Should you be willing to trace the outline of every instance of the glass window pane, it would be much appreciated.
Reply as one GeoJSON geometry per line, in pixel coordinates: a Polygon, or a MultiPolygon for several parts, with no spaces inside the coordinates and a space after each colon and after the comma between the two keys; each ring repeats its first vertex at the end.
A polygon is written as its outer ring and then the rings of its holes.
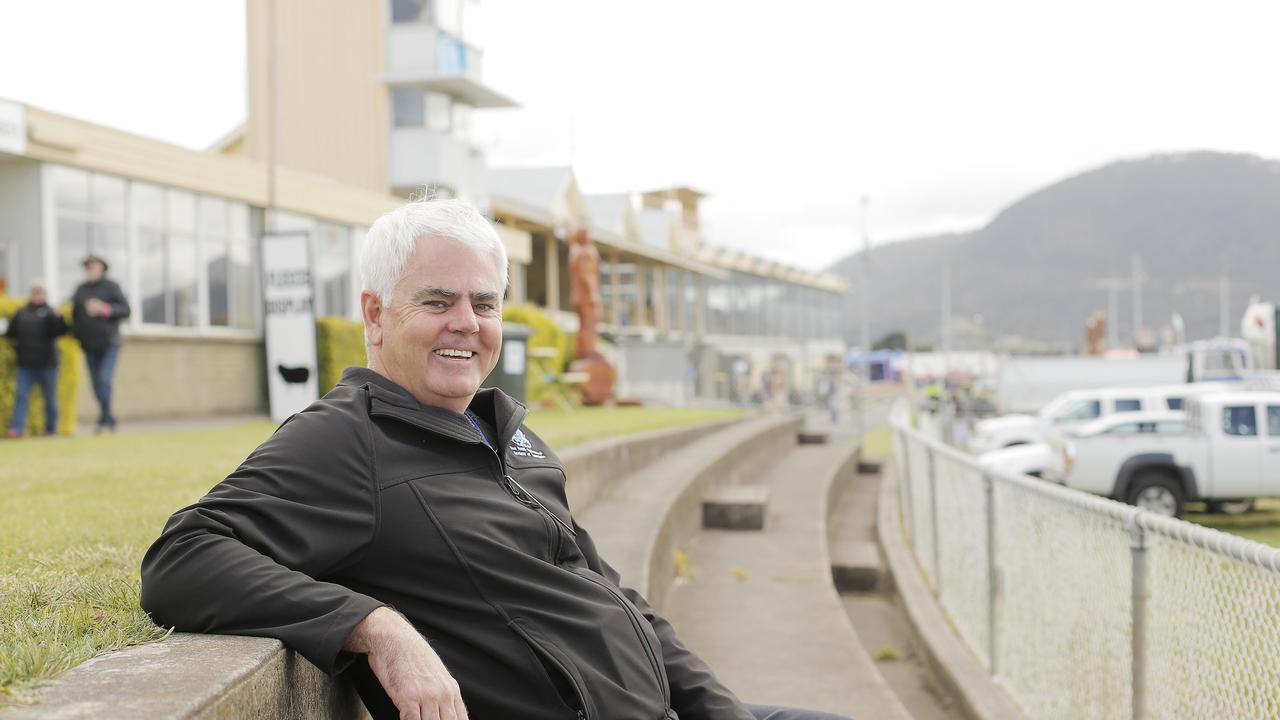
{"type": "Polygon", "coordinates": [[[138,232],[139,278],[141,297],[138,301],[141,311],[142,323],[168,323],[167,261],[164,234],[156,230],[144,229],[138,232]]]}
{"type": "Polygon", "coordinates": [[[425,90],[418,88],[398,88],[391,91],[394,127],[423,127],[425,120],[425,90]]]}
{"type": "Polygon", "coordinates": [[[123,223],[125,214],[125,181],[119,178],[94,174],[91,179],[91,211],[96,219],[114,223],[123,223]]]}
{"type": "Polygon", "coordinates": [[[441,133],[450,131],[451,116],[451,107],[450,98],[445,94],[434,92],[425,92],[426,128],[441,133]]]}
{"type": "Polygon", "coordinates": [[[226,236],[228,232],[228,203],[223,199],[202,196],[199,200],[200,214],[200,225],[205,235],[226,236]]]}
{"type": "Polygon", "coordinates": [[[1141,408],[1141,402],[1137,399],[1117,399],[1115,402],[1115,412],[1119,413],[1130,412],[1138,412],[1141,408]]]}
{"type": "Polygon", "coordinates": [[[190,233],[194,233],[196,225],[195,212],[195,197],[190,193],[171,189],[167,191],[167,226],[169,230],[190,233]]]}
{"type": "Polygon", "coordinates": [[[422,19],[429,19],[429,14],[424,18],[424,7],[427,3],[426,0],[392,0],[392,23],[399,23],[416,22],[422,19]]]}
{"type": "Polygon", "coordinates": [[[50,170],[52,174],[56,209],[59,214],[67,212],[84,213],[89,212],[89,176],[86,172],[71,168],[56,166],[51,166],[50,170]]]}
{"type": "Polygon", "coordinates": [[[172,324],[180,326],[192,326],[196,325],[197,303],[198,299],[196,282],[197,272],[194,235],[181,233],[170,233],[168,240],[168,275],[170,283],[172,299],[172,324]]]}
{"type": "Polygon", "coordinates": [[[253,261],[253,242],[248,236],[231,239],[228,269],[229,296],[232,324],[236,327],[250,329],[254,327],[254,296],[255,268],[253,261]]]}
{"type": "Polygon", "coordinates": [[[128,275],[128,265],[129,259],[126,244],[125,233],[122,226],[94,223],[89,225],[89,248],[90,252],[104,259],[108,265],[108,276],[123,286],[128,275]]]}
{"type": "Polygon", "coordinates": [[[58,269],[59,293],[63,299],[70,299],[76,288],[84,280],[84,272],[81,264],[83,259],[89,252],[89,226],[86,222],[64,218],[58,218],[58,269]]]}
{"type": "Polygon", "coordinates": [[[133,183],[131,188],[130,197],[131,208],[134,221],[137,226],[163,230],[165,226],[164,194],[161,188],[143,183],[133,183]]]}
{"type": "Polygon", "coordinates": [[[1268,435],[1275,437],[1280,437],[1280,406],[1267,406],[1268,435]]]}
{"type": "Polygon", "coordinates": [[[1257,430],[1256,414],[1254,406],[1233,406],[1223,408],[1223,429],[1225,434],[1236,436],[1257,436],[1257,430]]]}
{"type": "Polygon", "coordinates": [[[1171,410],[1183,410],[1185,401],[1184,398],[1175,397],[1167,398],[1167,407],[1171,410]]]}

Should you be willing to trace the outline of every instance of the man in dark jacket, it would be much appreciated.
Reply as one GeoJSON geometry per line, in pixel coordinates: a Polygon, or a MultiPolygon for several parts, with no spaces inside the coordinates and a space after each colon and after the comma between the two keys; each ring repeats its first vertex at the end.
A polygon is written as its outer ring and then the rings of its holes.
{"type": "Polygon", "coordinates": [[[72,332],[79,342],[84,352],[95,396],[100,406],[100,413],[95,432],[115,432],[116,420],[111,411],[112,380],[121,342],[119,323],[130,315],[130,307],[119,285],[104,276],[109,267],[104,259],[90,254],[83,262],[86,279],[76,290],[72,299],[73,311],[72,332]]]}
{"type": "Polygon", "coordinates": [[[825,717],[743,706],[638,593],[625,588],[568,508],[563,467],[551,448],[522,424],[527,409],[499,391],[478,389],[499,358],[506,254],[491,224],[466,203],[449,200],[408,204],[374,223],[362,253],[362,300],[369,368],[348,368],[336,389],[285,423],[235,471],[200,501],[174,515],[142,562],[142,605],[158,624],[187,630],[277,637],[328,673],[348,671],[373,717],[508,720],[741,720],[825,717]]]}
{"type": "Polygon", "coordinates": [[[26,424],[29,398],[35,384],[40,384],[45,402],[45,433],[53,437],[57,431],[58,407],[56,390],[59,365],[59,354],[55,342],[57,337],[67,332],[68,327],[61,314],[47,304],[44,282],[36,280],[31,286],[27,305],[21,307],[10,321],[5,334],[15,345],[17,365],[17,386],[12,418],[7,433],[10,438],[22,437],[26,424]]]}

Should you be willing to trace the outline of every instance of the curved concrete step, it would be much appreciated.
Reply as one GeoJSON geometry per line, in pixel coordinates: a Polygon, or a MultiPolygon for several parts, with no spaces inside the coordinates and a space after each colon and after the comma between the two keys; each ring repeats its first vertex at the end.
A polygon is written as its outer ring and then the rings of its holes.
{"type": "Polygon", "coordinates": [[[826,525],[830,488],[836,477],[854,472],[857,448],[846,439],[837,438],[825,445],[801,445],[756,467],[753,482],[771,488],[765,530],[755,532],[707,530],[689,548],[696,574],[677,583],[668,594],[665,612],[689,647],[706,659],[722,681],[747,701],[808,707],[863,718],[909,718],[858,639],[831,580],[826,525]]]}
{"type": "Polygon", "coordinates": [[[619,478],[608,488],[599,493],[589,508],[574,511],[578,523],[590,531],[603,558],[620,573],[624,584],[638,590],[659,612],[677,568],[675,552],[699,532],[702,522],[702,495],[715,488],[739,484],[757,473],[760,467],[795,445],[800,417],[775,415],[754,418],[731,426],[700,433],[698,438],[652,464],[619,478]]]}

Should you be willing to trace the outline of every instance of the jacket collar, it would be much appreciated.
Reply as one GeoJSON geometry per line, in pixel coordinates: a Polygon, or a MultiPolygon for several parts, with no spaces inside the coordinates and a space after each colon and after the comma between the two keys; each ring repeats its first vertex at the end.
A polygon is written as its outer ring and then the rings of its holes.
{"type": "MultiPolygon", "coordinates": [[[[419,428],[463,442],[478,442],[475,429],[463,415],[438,407],[423,405],[405,389],[386,377],[366,367],[351,366],[345,369],[338,384],[363,388],[369,393],[369,414],[394,418],[419,428]]],[[[527,413],[527,407],[497,389],[487,388],[477,392],[469,406],[473,412],[487,416],[491,407],[498,437],[497,447],[505,448],[520,426],[527,413]]]]}

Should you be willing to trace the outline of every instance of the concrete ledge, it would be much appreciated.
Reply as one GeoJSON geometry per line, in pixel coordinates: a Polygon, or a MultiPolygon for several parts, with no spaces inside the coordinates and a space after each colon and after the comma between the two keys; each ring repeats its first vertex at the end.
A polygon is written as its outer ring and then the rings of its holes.
{"type": "Polygon", "coordinates": [[[620,479],[697,440],[708,436],[723,428],[742,422],[752,417],[748,415],[739,417],[591,441],[566,449],[560,456],[566,475],[566,491],[570,506],[577,513],[589,507],[599,496],[620,479]]]}
{"type": "Polygon", "coordinates": [[[163,641],[114,652],[85,662],[42,691],[38,705],[17,706],[0,714],[6,720],[89,718],[189,718],[203,720],[238,720],[242,718],[281,718],[287,720],[345,720],[366,717],[364,706],[347,683],[335,683],[316,667],[274,639],[177,633],[163,641]]]}
{"type": "Polygon", "coordinates": [[[881,475],[877,515],[877,535],[902,606],[916,634],[919,645],[939,680],[953,696],[958,699],[966,716],[975,720],[1027,720],[1027,716],[1012,698],[999,686],[956,633],[925,583],[906,541],[902,526],[899,504],[898,480],[891,469],[881,475]]]}
{"type": "MultiPolygon", "coordinates": [[[[237,720],[244,718],[282,718],[286,720],[344,720],[369,717],[348,682],[335,682],[308,661],[271,638],[177,633],[162,641],[109,653],[81,664],[38,691],[39,704],[0,710],[3,720],[94,718],[237,720]]],[[[561,453],[568,480],[567,491],[576,513],[587,507],[623,476],[667,456],[694,441],[751,418],[746,416],[583,443],[561,453]]]]}
{"type": "Polygon", "coordinates": [[[826,444],[829,439],[828,434],[824,432],[808,431],[800,431],[797,436],[797,443],[801,445],[820,444],[826,444]]]}
{"type": "Polygon", "coordinates": [[[831,573],[836,589],[841,593],[871,592],[879,589],[882,570],[878,548],[874,542],[859,541],[831,547],[831,573]]]}
{"type": "Polygon", "coordinates": [[[704,497],[702,507],[702,528],[709,529],[744,530],[763,530],[769,495],[769,487],[762,485],[740,485],[718,488],[704,497]]]}

